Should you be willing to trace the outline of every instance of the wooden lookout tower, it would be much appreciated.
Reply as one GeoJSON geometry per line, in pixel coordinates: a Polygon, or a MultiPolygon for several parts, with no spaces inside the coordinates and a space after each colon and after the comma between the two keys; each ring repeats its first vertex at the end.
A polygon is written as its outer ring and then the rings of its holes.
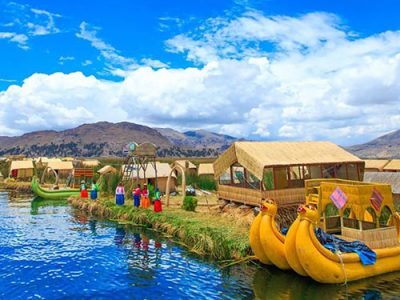
{"type": "Polygon", "coordinates": [[[140,183],[138,178],[143,177],[146,182],[146,171],[149,164],[154,168],[155,176],[155,180],[154,184],[157,188],[157,175],[156,152],[156,147],[153,143],[146,142],[139,145],[133,142],[128,145],[126,150],[124,151],[128,154],[124,163],[122,175],[123,175],[122,180],[125,181],[134,180],[136,177],[136,184],[140,183]]]}

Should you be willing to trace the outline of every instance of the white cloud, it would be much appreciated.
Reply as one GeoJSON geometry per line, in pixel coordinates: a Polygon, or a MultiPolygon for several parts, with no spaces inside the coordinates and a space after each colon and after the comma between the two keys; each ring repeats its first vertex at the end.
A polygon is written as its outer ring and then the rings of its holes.
{"type": "MultiPolygon", "coordinates": [[[[80,36],[90,42],[110,64],[110,71],[123,77],[121,82],[105,81],[78,73],[35,74],[25,80],[23,86],[12,86],[0,94],[0,135],[11,131],[26,132],[34,129],[71,127],[84,122],[124,120],[159,126],[171,126],[179,129],[206,128],[233,135],[264,139],[329,140],[346,145],[360,142],[399,128],[400,108],[400,31],[390,31],[361,38],[344,28],[338,18],[330,14],[316,13],[297,17],[267,16],[254,11],[232,20],[216,19],[208,21],[197,33],[190,35],[181,34],[169,40],[166,46],[178,53],[186,53],[188,59],[199,63],[199,67],[173,68],[160,65],[160,70],[142,66],[126,67],[127,58],[121,56],[115,48],[98,38],[95,30],[88,30],[86,23],[81,24],[80,36]],[[116,63],[126,66],[117,69],[116,63]]],[[[149,60],[141,62],[150,65],[155,66],[155,61],[149,60]]]]}
{"type": "Polygon", "coordinates": [[[71,61],[75,60],[75,57],[71,56],[60,56],[59,59],[59,64],[63,65],[66,61],[71,61]]]}
{"type": "Polygon", "coordinates": [[[26,50],[30,48],[27,46],[27,42],[28,38],[26,35],[12,32],[0,32],[0,39],[6,39],[17,44],[19,48],[26,50]]]}
{"type": "Polygon", "coordinates": [[[87,66],[93,64],[93,62],[91,60],[87,59],[86,60],[82,62],[83,67],[84,66],[87,66]]]}
{"type": "Polygon", "coordinates": [[[36,35],[46,35],[60,32],[60,31],[56,26],[54,20],[55,17],[60,19],[61,15],[53,13],[48,12],[48,11],[37,9],[32,8],[31,10],[34,14],[34,22],[29,22],[28,21],[27,26],[30,30],[30,34],[35,36],[36,35]]]}
{"type": "Polygon", "coordinates": [[[80,27],[80,32],[76,34],[77,37],[86,40],[90,42],[92,46],[99,51],[102,56],[110,65],[115,66],[121,66],[125,67],[134,64],[134,60],[130,58],[125,57],[119,54],[119,51],[117,50],[111,45],[107,43],[98,37],[97,36],[97,28],[92,28],[89,24],[85,22],[81,22],[80,27]]]}

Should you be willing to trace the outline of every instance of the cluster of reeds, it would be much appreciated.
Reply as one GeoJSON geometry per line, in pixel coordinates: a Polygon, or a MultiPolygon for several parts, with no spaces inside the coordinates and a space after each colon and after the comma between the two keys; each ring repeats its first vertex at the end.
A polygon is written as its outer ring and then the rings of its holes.
{"type": "Polygon", "coordinates": [[[92,214],[96,216],[144,226],[163,233],[172,238],[193,252],[203,256],[207,256],[216,259],[235,259],[246,256],[250,252],[247,229],[236,227],[234,223],[225,223],[220,220],[218,216],[202,216],[198,213],[189,212],[179,209],[171,209],[165,210],[161,213],[155,213],[149,209],[138,209],[130,205],[116,206],[113,200],[107,199],[102,199],[95,201],[85,200],[78,198],[70,198],[69,200],[72,206],[92,214]]]}

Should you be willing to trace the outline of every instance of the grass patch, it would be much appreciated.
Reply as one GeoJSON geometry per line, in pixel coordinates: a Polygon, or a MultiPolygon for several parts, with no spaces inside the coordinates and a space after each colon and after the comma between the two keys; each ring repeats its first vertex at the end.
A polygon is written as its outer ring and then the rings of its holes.
{"type": "Polygon", "coordinates": [[[193,252],[203,256],[207,256],[218,260],[235,259],[243,257],[250,253],[248,238],[248,228],[239,226],[232,220],[218,216],[205,213],[198,213],[186,211],[178,208],[164,208],[163,213],[155,213],[150,209],[137,209],[130,205],[116,206],[113,199],[100,199],[95,202],[78,198],[70,198],[69,201],[73,207],[83,210],[100,217],[117,220],[120,222],[127,222],[138,225],[142,225],[152,229],[166,234],[172,237],[193,252]]]}

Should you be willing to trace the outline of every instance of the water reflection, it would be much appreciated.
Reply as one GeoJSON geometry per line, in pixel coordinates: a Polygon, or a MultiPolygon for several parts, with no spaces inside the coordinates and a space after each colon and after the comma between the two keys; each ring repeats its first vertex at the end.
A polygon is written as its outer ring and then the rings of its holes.
{"type": "Polygon", "coordinates": [[[302,299],[321,299],[322,297],[326,299],[386,299],[390,296],[390,299],[400,299],[399,295],[400,287],[400,273],[396,272],[349,283],[346,285],[336,285],[320,284],[307,277],[302,277],[290,272],[284,272],[275,268],[270,267],[259,269],[254,275],[252,286],[256,300],[269,299],[289,299],[293,300],[302,299]]]}
{"type": "MultiPolygon", "coordinates": [[[[47,200],[39,198],[34,198],[31,202],[31,215],[36,215],[40,213],[39,210],[42,208],[46,209],[46,208],[50,209],[54,211],[55,206],[56,207],[61,207],[69,205],[67,200],[47,200]]],[[[44,211],[44,213],[48,213],[48,211],[44,211]]]]}

